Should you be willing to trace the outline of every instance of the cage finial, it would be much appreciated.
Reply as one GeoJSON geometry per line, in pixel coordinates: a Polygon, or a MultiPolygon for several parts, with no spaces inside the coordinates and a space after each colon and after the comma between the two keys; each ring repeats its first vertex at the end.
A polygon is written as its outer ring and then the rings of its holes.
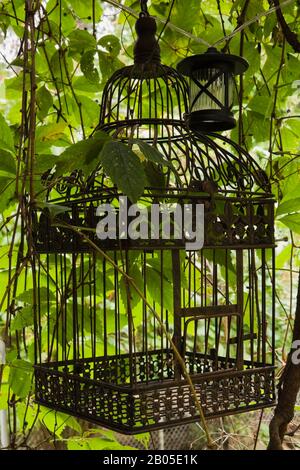
{"type": "Polygon", "coordinates": [[[141,11],[140,16],[149,16],[149,14],[147,6],[147,0],[142,0],[140,1],[141,5],[141,11]]]}
{"type": "Polygon", "coordinates": [[[155,19],[149,15],[147,7],[147,1],[141,0],[141,12],[139,17],[136,23],[136,30],[138,38],[135,45],[134,50],[134,60],[135,64],[160,64],[160,48],[157,40],[155,36],[157,28],[155,19]]]}

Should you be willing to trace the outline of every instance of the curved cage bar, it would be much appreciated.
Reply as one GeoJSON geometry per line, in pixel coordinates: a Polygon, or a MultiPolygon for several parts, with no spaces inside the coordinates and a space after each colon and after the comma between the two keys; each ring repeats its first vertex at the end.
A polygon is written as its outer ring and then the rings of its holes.
{"type": "MultiPolygon", "coordinates": [[[[176,123],[171,126],[159,123],[152,124],[150,131],[148,122],[142,119],[136,123],[128,123],[120,122],[112,123],[109,127],[105,125],[98,128],[119,136],[118,140],[130,144],[133,150],[139,153],[138,140],[145,142],[157,149],[166,165],[160,166],[158,174],[163,178],[149,180],[147,186],[148,191],[159,189],[163,193],[171,192],[176,189],[187,192],[199,191],[206,192],[211,185],[210,191],[224,195],[233,192],[241,196],[252,193],[272,198],[270,184],[266,173],[244,149],[227,138],[216,134],[194,134],[183,124],[176,123]],[[130,134],[130,138],[121,135],[125,127],[130,134]],[[153,132],[156,139],[151,138],[153,132]]],[[[55,183],[55,173],[49,172],[44,175],[44,183],[48,185],[47,200],[54,202],[62,198],[68,201],[75,197],[82,197],[86,198],[108,191],[112,191],[114,187],[99,164],[89,176],[85,177],[80,170],[60,178],[55,183]],[[55,184],[51,184],[53,180],[55,184]]]]}
{"type": "MultiPolygon", "coordinates": [[[[99,127],[109,131],[112,127],[114,130],[117,122],[118,128],[125,133],[126,137],[130,137],[131,128],[133,128],[143,120],[144,124],[148,125],[147,134],[148,139],[153,140],[157,137],[151,125],[160,125],[164,126],[182,123],[188,108],[187,95],[187,84],[183,77],[173,69],[167,66],[159,64],[151,64],[151,67],[146,67],[142,65],[135,65],[126,67],[116,72],[107,83],[104,90],[101,108],[100,121],[99,127]]],[[[143,137],[143,133],[139,132],[138,137],[143,137]]],[[[161,135],[168,138],[167,132],[161,135]]]]}

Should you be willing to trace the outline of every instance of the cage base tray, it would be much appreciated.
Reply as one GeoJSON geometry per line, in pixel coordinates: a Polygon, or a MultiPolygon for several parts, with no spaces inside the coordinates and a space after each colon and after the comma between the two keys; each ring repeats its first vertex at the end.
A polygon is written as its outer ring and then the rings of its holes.
{"type": "MultiPolygon", "coordinates": [[[[63,412],[125,434],[133,434],[199,421],[199,414],[189,386],[182,377],[175,378],[173,354],[169,350],[147,353],[152,360],[151,364],[152,378],[144,370],[145,354],[137,354],[135,358],[136,383],[130,384],[126,372],[129,361],[129,355],[122,355],[117,361],[112,358],[97,358],[77,361],[75,365],[73,361],[51,363],[35,366],[36,402],[52,409],[63,412]]],[[[275,404],[275,391],[274,366],[246,365],[244,370],[235,370],[233,360],[225,363],[231,368],[224,368],[224,358],[218,358],[219,370],[209,370],[210,359],[200,354],[187,354],[186,363],[205,416],[208,419],[269,407],[275,404]]]]}

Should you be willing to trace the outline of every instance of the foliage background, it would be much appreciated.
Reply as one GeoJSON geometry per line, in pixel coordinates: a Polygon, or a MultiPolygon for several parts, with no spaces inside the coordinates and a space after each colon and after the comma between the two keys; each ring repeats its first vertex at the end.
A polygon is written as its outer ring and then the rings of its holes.
{"type": "MultiPolygon", "coordinates": [[[[34,198],[42,198],[40,176],[59,155],[70,147],[69,154],[74,156],[70,164],[83,164],[82,155],[74,155],[73,144],[89,135],[98,122],[101,94],[106,81],[115,70],[132,61],[135,17],[139,10],[139,2],[130,0],[47,0],[43,1],[3,0],[0,4],[0,225],[0,325],[2,338],[6,345],[6,365],[1,367],[0,409],[8,412],[11,448],[55,448],[82,449],[119,448],[125,445],[111,432],[90,428],[70,417],[44,409],[38,410],[31,393],[33,352],[30,258],[30,251],[21,235],[21,228],[30,235],[30,224],[26,225],[27,210],[23,194],[28,193],[34,198]]],[[[186,55],[204,52],[208,44],[244,57],[251,63],[240,88],[239,126],[229,136],[240,142],[257,160],[271,177],[274,193],[278,202],[276,221],[278,243],[277,254],[277,323],[277,355],[279,371],[285,361],[289,350],[295,298],[296,280],[299,267],[300,223],[299,145],[300,125],[300,67],[297,40],[300,29],[300,0],[280,1],[288,29],[294,33],[293,42],[283,30],[275,10],[278,0],[153,0],[148,2],[152,14],[158,18],[160,42],[163,62],[173,66],[186,55]]],[[[255,413],[248,417],[227,418],[211,424],[211,431],[220,448],[250,448],[254,445],[263,446],[267,439],[266,423],[260,414],[255,413]]],[[[194,446],[204,445],[202,427],[194,427],[194,446]]],[[[135,445],[148,447],[152,442],[149,435],[139,437],[135,445]]],[[[295,434],[290,440],[289,446],[299,448],[300,437],[295,434]]]]}

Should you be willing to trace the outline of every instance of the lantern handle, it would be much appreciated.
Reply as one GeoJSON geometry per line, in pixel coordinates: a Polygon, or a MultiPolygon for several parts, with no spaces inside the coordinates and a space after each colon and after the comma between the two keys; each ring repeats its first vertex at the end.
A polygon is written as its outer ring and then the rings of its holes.
{"type": "Polygon", "coordinates": [[[150,16],[149,15],[147,4],[147,1],[149,0],[141,0],[140,2],[141,6],[141,10],[140,17],[150,16]]]}

